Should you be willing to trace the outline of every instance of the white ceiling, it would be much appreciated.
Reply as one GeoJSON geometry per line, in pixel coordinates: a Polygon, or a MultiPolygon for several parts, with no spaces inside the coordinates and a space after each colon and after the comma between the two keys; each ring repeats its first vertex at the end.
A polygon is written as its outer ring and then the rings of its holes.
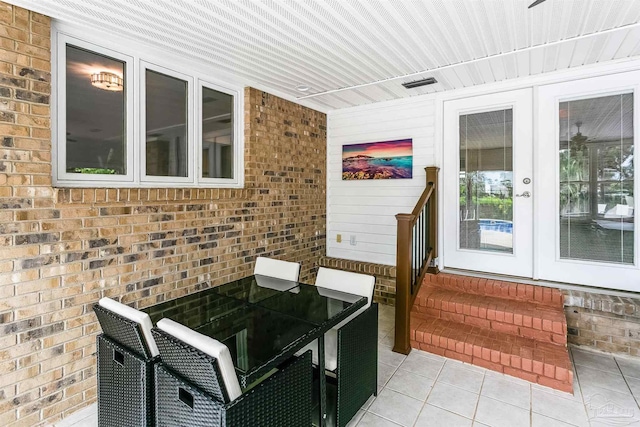
{"type": "Polygon", "coordinates": [[[99,28],[202,60],[210,64],[212,72],[234,76],[236,82],[261,88],[291,98],[304,99],[304,103],[325,111],[421,94],[454,89],[640,55],[640,0],[549,0],[531,9],[526,9],[532,0],[83,0],[7,0],[13,3],[66,22],[99,28]],[[438,80],[437,84],[407,91],[401,83],[432,76],[438,80]],[[312,88],[305,95],[294,88],[302,83],[312,88]]]}

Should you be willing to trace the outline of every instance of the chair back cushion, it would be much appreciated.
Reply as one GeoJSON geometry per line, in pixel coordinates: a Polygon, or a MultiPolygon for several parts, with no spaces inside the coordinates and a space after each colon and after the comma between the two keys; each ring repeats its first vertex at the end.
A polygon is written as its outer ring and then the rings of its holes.
{"type": "Polygon", "coordinates": [[[315,285],[321,287],[363,296],[368,299],[365,309],[369,307],[372,301],[375,282],[374,276],[320,267],[317,274],[315,285]]]}
{"type": "Polygon", "coordinates": [[[104,297],[100,299],[98,304],[102,307],[121,316],[139,324],[144,338],[147,344],[151,357],[156,357],[159,353],[158,348],[154,339],[151,333],[152,323],[148,314],[128,306],[112,299],[104,297]]]}
{"type": "Polygon", "coordinates": [[[181,324],[166,318],[157,322],[157,328],[187,344],[195,348],[217,360],[219,370],[230,401],[236,400],[242,393],[230,352],[227,346],[216,340],[199,333],[181,324]]]}
{"type": "Polygon", "coordinates": [[[298,281],[300,268],[300,264],[298,263],[285,261],[264,257],[257,257],[253,274],[273,277],[291,281],[298,281]]]}

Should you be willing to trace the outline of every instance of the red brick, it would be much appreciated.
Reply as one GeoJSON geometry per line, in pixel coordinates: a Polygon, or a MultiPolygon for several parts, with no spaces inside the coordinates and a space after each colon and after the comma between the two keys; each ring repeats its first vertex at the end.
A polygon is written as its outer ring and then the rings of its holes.
{"type": "Polygon", "coordinates": [[[493,363],[493,362],[478,358],[473,357],[473,365],[479,366],[488,369],[498,372],[503,372],[504,368],[503,366],[498,363],[493,363]]]}
{"type": "Polygon", "coordinates": [[[521,369],[521,358],[520,356],[512,355],[511,356],[510,366],[517,369],[521,369]]]}
{"type": "Polygon", "coordinates": [[[552,331],[556,334],[562,334],[564,333],[563,328],[563,324],[562,322],[555,321],[553,324],[552,331]]]}
{"type": "Polygon", "coordinates": [[[533,360],[533,372],[539,375],[543,375],[544,373],[543,363],[542,362],[537,360],[533,360]]]}
{"type": "Polygon", "coordinates": [[[553,331],[553,322],[550,320],[546,319],[542,319],[542,330],[545,331],[553,331]]]}
{"type": "Polygon", "coordinates": [[[505,312],[504,317],[504,322],[507,323],[513,324],[514,322],[514,313],[510,312],[505,312]]]}
{"type": "Polygon", "coordinates": [[[491,329],[501,332],[516,335],[520,334],[519,333],[519,327],[515,325],[502,323],[498,322],[491,322],[491,329]]]}
{"type": "Polygon", "coordinates": [[[544,376],[551,378],[555,378],[555,371],[556,367],[553,365],[549,363],[544,363],[544,376]]]}
{"type": "Polygon", "coordinates": [[[524,356],[521,360],[522,369],[525,371],[530,372],[534,371],[533,370],[532,365],[532,360],[527,358],[524,358],[524,356]]]}
{"type": "Polygon", "coordinates": [[[473,348],[473,357],[476,358],[482,358],[482,347],[478,345],[474,345],[473,348]]]}
{"type": "Polygon", "coordinates": [[[523,323],[523,315],[521,314],[516,314],[518,313],[514,314],[513,323],[516,325],[521,326],[523,323]]]}
{"type": "Polygon", "coordinates": [[[523,371],[519,369],[515,369],[511,367],[504,367],[504,373],[530,382],[537,383],[538,376],[535,374],[528,372],[523,371]]]}
{"type": "Polygon", "coordinates": [[[467,355],[456,352],[451,351],[446,349],[445,353],[445,357],[448,357],[454,359],[459,360],[466,363],[472,364],[472,360],[473,360],[472,356],[467,355]]]}
{"type": "Polygon", "coordinates": [[[471,313],[471,305],[469,303],[465,303],[463,306],[463,313],[465,316],[469,316],[471,313]]]}
{"type": "Polygon", "coordinates": [[[443,356],[445,355],[445,349],[435,346],[427,344],[421,343],[419,348],[422,350],[435,354],[443,356]]]}
{"type": "Polygon", "coordinates": [[[491,360],[491,350],[483,347],[482,350],[482,359],[489,361],[491,360]]]}
{"type": "Polygon", "coordinates": [[[465,342],[464,345],[464,349],[463,351],[465,355],[473,356],[473,346],[471,343],[467,342],[465,342]]]}
{"type": "Polygon", "coordinates": [[[488,309],[487,312],[486,318],[489,320],[496,320],[496,311],[493,309],[488,309]]]}
{"type": "Polygon", "coordinates": [[[547,377],[541,376],[538,379],[538,384],[552,388],[558,390],[569,393],[573,393],[573,388],[572,383],[565,382],[552,379],[547,377]]]}
{"type": "Polygon", "coordinates": [[[532,317],[527,315],[524,315],[523,318],[523,326],[530,328],[533,326],[532,323],[532,317]]]}
{"type": "Polygon", "coordinates": [[[535,300],[534,294],[535,290],[535,287],[532,285],[525,285],[525,293],[527,300],[535,300]]]}
{"type": "Polygon", "coordinates": [[[469,315],[475,317],[479,317],[479,310],[477,306],[475,306],[471,305],[469,315]]]}
{"type": "Polygon", "coordinates": [[[539,330],[543,329],[542,328],[542,319],[538,318],[533,318],[532,320],[533,324],[533,328],[539,330]]]}
{"type": "Polygon", "coordinates": [[[495,350],[491,350],[491,356],[490,358],[491,362],[498,363],[500,363],[501,358],[501,354],[499,351],[495,350]]]}
{"type": "Polygon", "coordinates": [[[460,323],[464,323],[465,321],[465,317],[463,314],[453,313],[445,311],[441,312],[440,318],[451,321],[460,323]]]}
{"type": "Polygon", "coordinates": [[[569,380],[569,370],[565,368],[560,367],[556,367],[555,376],[556,379],[562,382],[568,382],[569,380]]]}
{"type": "Polygon", "coordinates": [[[566,335],[552,334],[552,340],[554,343],[561,344],[567,344],[567,337],[566,335]]]}
{"type": "Polygon", "coordinates": [[[491,325],[491,324],[490,320],[473,317],[468,316],[464,318],[464,323],[470,325],[477,326],[481,328],[483,328],[490,329],[491,325]]]}
{"type": "Polygon", "coordinates": [[[511,356],[511,355],[507,353],[501,352],[500,355],[500,362],[501,364],[506,366],[510,366],[511,356]]]}

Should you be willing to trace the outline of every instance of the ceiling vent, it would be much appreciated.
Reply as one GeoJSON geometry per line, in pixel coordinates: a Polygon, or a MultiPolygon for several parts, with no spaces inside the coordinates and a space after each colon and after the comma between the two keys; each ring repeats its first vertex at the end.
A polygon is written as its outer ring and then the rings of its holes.
{"type": "Polygon", "coordinates": [[[432,77],[424,79],[410,82],[402,83],[403,86],[407,89],[415,88],[418,87],[432,84],[437,83],[436,79],[432,77]]]}

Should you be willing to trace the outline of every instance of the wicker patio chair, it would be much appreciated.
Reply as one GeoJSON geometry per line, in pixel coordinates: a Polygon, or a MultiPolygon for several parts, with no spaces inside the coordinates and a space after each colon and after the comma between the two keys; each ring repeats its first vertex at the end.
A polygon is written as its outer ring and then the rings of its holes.
{"type": "Polygon", "coordinates": [[[153,365],[159,360],[157,347],[151,333],[151,320],[147,314],[108,298],[103,298],[93,307],[103,332],[97,338],[97,379],[98,425],[104,427],[155,426],[154,406],[153,365]]]}
{"type": "Polygon", "coordinates": [[[165,427],[177,427],[181,426],[198,427],[202,426],[251,427],[266,426],[307,427],[311,425],[312,383],[312,368],[310,352],[292,360],[279,367],[276,372],[242,392],[228,348],[222,343],[168,319],[161,319],[153,331],[163,361],[156,366],[156,409],[157,425],[165,427]]]}
{"type": "Polygon", "coordinates": [[[300,265],[299,263],[285,261],[264,257],[257,257],[253,274],[273,277],[285,280],[297,282],[299,277],[300,265]]]}
{"type": "MultiPolygon", "coordinates": [[[[335,377],[337,382],[336,427],[344,427],[371,396],[377,394],[377,354],[378,306],[372,300],[375,280],[373,276],[320,267],[315,281],[319,293],[330,296],[331,291],[347,292],[367,297],[367,304],[355,313],[325,333],[325,370],[335,377]]],[[[302,350],[312,349],[314,365],[318,363],[317,342],[313,342],[302,350]]],[[[336,311],[340,311],[342,307],[336,307],[336,311]]],[[[326,308],[331,312],[331,305],[326,308]]]]}

